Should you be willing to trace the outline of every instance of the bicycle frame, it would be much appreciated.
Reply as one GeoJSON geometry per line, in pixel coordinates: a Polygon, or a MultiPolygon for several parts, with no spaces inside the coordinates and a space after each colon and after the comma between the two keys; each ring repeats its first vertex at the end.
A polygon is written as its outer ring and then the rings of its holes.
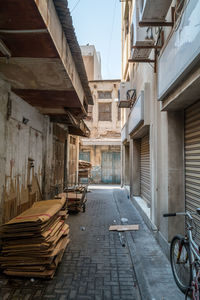
{"type": "MultiPolygon", "coordinates": [[[[192,232],[194,221],[192,216],[193,214],[198,215],[200,215],[200,208],[197,208],[196,212],[187,212],[189,211],[183,212],[171,213],[163,214],[163,217],[173,217],[178,215],[182,215],[186,216],[186,226],[187,230],[186,232],[185,239],[183,236],[183,244],[182,241],[179,245],[177,260],[176,264],[183,263],[180,261],[182,250],[184,243],[187,243],[189,250],[186,257],[186,263],[189,259],[191,274],[191,283],[186,293],[184,291],[186,298],[184,299],[188,299],[187,296],[188,296],[190,292],[192,292],[193,300],[200,300],[199,294],[200,286],[200,248],[199,246],[194,240],[192,232]],[[187,256],[189,255],[190,257],[187,256]]],[[[180,289],[183,291],[180,287],[178,283],[176,282],[180,289]]],[[[175,279],[176,281],[176,276],[175,279]]]]}
{"type": "MultiPolygon", "coordinates": [[[[193,227],[191,224],[193,222],[193,218],[189,212],[185,212],[187,213],[176,213],[176,215],[186,215],[184,216],[188,217],[189,221],[186,220],[187,227],[186,240],[188,241],[189,245],[190,252],[191,256],[192,274],[193,281],[192,281],[191,285],[193,297],[193,299],[198,300],[199,300],[199,291],[200,271],[200,248],[194,240],[192,235],[192,231],[193,227]]],[[[180,244],[180,248],[179,250],[181,254],[181,252],[182,247],[180,244]]]]}

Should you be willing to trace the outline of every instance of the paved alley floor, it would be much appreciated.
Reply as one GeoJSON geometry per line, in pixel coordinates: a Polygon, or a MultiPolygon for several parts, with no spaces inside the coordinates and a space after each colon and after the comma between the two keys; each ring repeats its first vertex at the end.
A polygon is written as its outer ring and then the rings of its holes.
{"type": "Polygon", "coordinates": [[[71,242],[64,255],[62,261],[57,270],[55,277],[51,280],[8,278],[1,274],[0,277],[0,300],[10,300],[53,299],[63,300],[67,299],[84,300],[129,300],[152,299],[150,300],[184,299],[183,295],[179,292],[174,283],[168,261],[159,248],[155,248],[152,243],[148,238],[153,238],[137,212],[123,190],[118,187],[100,186],[92,186],[87,196],[88,200],[86,204],[86,212],[74,215],[70,215],[66,222],[70,225],[70,232],[71,242]],[[128,218],[128,224],[140,224],[140,231],[125,233],[121,240],[117,232],[109,232],[109,226],[113,224],[119,224],[122,217],[128,218]],[[162,270],[158,268],[161,263],[164,263],[162,270]],[[147,238],[148,243],[140,240],[147,238]],[[126,246],[122,247],[122,241],[126,246]]]}

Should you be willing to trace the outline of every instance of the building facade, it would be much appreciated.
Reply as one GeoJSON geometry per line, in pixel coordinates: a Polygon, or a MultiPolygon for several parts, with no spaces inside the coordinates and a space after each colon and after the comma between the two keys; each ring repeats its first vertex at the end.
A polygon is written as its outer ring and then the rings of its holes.
{"type": "Polygon", "coordinates": [[[89,130],[83,120],[87,114],[88,104],[92,104],[93,100],[89,87],[80,49],[74,31],[70,14],[67,5],[67,1],[48,0],[8,1],[0,3],[0,29],[1,33],[0,46],[0,134],[1,141],[0,146],[0,201],[1,211],[0,221],[4,223],[31,206],[33,202],[43,199],[50,199],[68,185],[77,182],[79,141],[79,136],[89,136],[89,130]]]}
{"type": "MultiPolygon", "coordinates": [[[[95,184],[104,183],[108,183],[119,184],[121,179],[121,144],[120,139],[121,117],[121,112],[117,104],[119,84],[120,80],[103,80],[101,73],[101,62],[100,53],[96,52],[94,45],[81,46],[82,55],[84,63],[89,81],[89,85],[91,90],[94,101],[94,106],[88,106],[88,115],[86,119],[86,123],[91,132],[90,138],[82,138],[80,145],[80,159],[91,162],[92,166],[90,182],[95,184]]],[[[81,180],[84,182],[85,178],[81,180]]]]}
{"type": "Polygon", "coordinates": [[[101,57],[99,52],[97,52],[94,45],[91,45],[87,44],[89,45],[80,46],[83,59],[86,70],[87,76],[89,81],[94,80],[102,80],[101,69],[101,57]]]}
{"type": "Polygon", "coordinates": [[[119,80],[95,80],[89,82],[94,101],[94,106],[89,106],[89,111],[88,116],[85,122],[90,130],[91,131],[90,138],[81,138],[80,159],[90,161],[92,165],[91,176],[90,182],[95,184],[100,183],[106,183],[120,184],[121,178],[121,171],[120,173],[121,165],[121,141],[120,137],[121,119],[121,113],[118,107],[116,100],[118,96],[119,80]]]}
{"type": "MultiPolygon", "coordinates": [[[[198,11],[200,7],[200,1],[153,1],[149,0],[143,1],[138,0],[132,1],[122,1],[122,77],[120,103],[122,114],[122,160],[123,164],[122,173],[122,183],[129,191],[131,197],[147,222],[157,233],[157,237],[164,250],[168,253],[168,242],[177,232],[184,233],[184,218],[180,217],[165,219],[162,213],[187,210],[195,211],[196,207],[200,207],[200,165],[199,161],[200,153],[200,100],[200,92],[198,87],[200,78],[200,30],[198,26],[198,11]]],[[[197,222],[197,232],[199,232],[199,227],[197,222]]],[[[197,233],[197,239],[200,239],[199,233],[197,233]]]]}

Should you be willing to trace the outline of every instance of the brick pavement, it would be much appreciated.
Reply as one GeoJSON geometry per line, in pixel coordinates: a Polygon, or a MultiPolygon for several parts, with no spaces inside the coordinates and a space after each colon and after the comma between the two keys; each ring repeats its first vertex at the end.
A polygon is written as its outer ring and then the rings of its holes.
{"type": "Polygon", "coordinates": [[[50,281],[34,279],[33,280],[27,279],[8,278],[1,274],[0,277],[0,300],[30,300],[34,299],[83,300],[140,300],[140,295],[128,247],[122,247],[120,242],[118,233],[108,231],[109,225],[113,224],[113,220],[120,224],[120,217],[116,201],[113,197],[113,193],[112,189],[97,189],[88,194],[88,200],[86,206],[86,212],[75,215],[71,215],[68,220],[70,227],[71,242],[64,255],[62,262],[59,267],[54,278],[50,281]]]}

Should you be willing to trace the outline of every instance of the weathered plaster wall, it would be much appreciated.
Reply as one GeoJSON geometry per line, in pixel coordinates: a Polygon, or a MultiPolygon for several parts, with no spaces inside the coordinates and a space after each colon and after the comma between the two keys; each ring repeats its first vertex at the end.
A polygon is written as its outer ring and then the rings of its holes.
{"type": "Polygon", "coordinates": [[[119,98],[118,97],[119,81],[109,81],[104,80],[100,81],[94,81],[90,82],[90,86],[92,93],[94,101],[93,111],[91,120],[86,120],[86,125],[90,128],[91,132],[90,138],[111,138],[109,139],[116,138],[120,138],[121,126],[121,120],[118,119],[118,107],[117,102],[114,100],[119,98]],[[98,113],[98,104],[100,103],[111,103],[112,109],[112,116],[111,121],[99,121],[98,118],[99,114],[98,113]],[[112,95],[112,99],[99,99],[98,96],[98,91],[111,91],[112,95]]]}
{"type": "Polygon", "coordinates": [[[79,139],[77,136],[69,135],[68,142],[68,179],[67,183],[69,186],[74,185],[76,185],[78,182],[78,172],[79,148],[79,139]]]}
{"type": "Polygon", "coordinates": [[[0,222],[2,221],[3,215],[3,207],[4,187],[5,178],[6,160],[6,129],[7,111],[10,88],[8,84],[1,80],[0,81],[0,136],[1,140],[0,145],[0,222]]]}
{"type": "MultiPolygon", "coordinates": [[[[68,166],[64,153],[67,149],[65,143],[68,133],[67,129],[51,123],[48,117],[41,114],[33,107],[10,91],[10,86],[1,80],[0,83],[0,135],[1,139],[0,148],[0,206],[1,210],[0,221],[6,222],[29,207],[34,202],[41,199],[48,199],[55,196],[57,186],[62,190],[64,182],[64,168],[68,166]]],[[[76,165],[79,159],[76,156],[76,165]]]]}
{"type": "Polygon", "coordinates": [[[7,221],[14,216],[29,207],[33,202],[41,199],[41,195],[40,191],[42,187],[43,163],[43,125],[44,117],[40,114],[36,110],[13,93],[10,93],[10,111],[8,120],[6,122],[6,147],[5,158],[6,162],[5,167],[5,177],[4,182],[5,182],[3,199],[4,205],[3,209],[4,217],[4,221],[7,221]]]}

